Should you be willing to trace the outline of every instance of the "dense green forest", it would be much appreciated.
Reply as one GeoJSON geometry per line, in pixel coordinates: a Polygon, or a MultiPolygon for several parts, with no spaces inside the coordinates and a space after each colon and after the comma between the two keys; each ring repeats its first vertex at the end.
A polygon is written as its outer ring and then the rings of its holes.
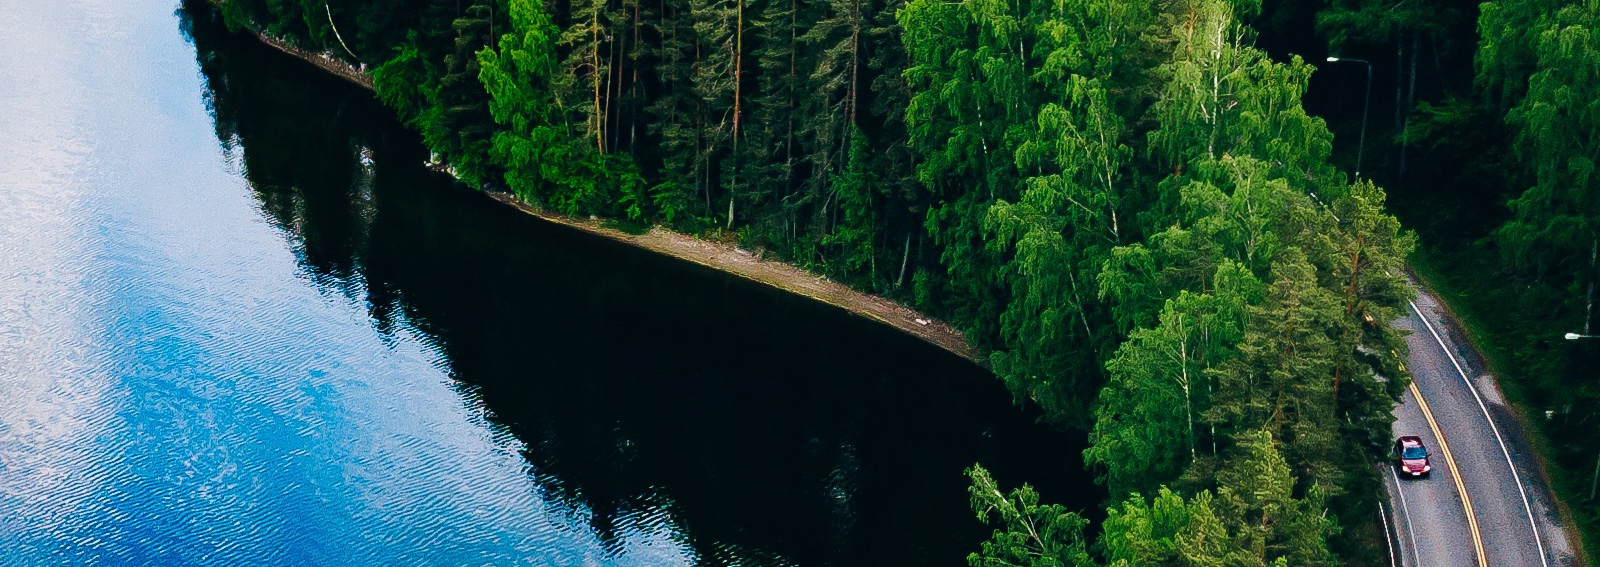
{"type": "Polygon", "coordinates": [[[1566,329],[1588,333],[1600,247],[1600,65],[1599,0],[1199,0],[224,0],[227,21],[361,64],[372,72],[377,92],[467,184],[511,192],[549,210],[656,224],[764,249],[799,265],[946,318],[964,330],[1012,391],[1062,425],[1092,432],[1085,458],[1109,493],[1108,519],[1096,528],[1024,487],[1006,493],[981,466],[971,470],[974,508],[1000,529],[970,560],[974,565],[1337,564],[1362,556],[1380,491],[1375,462],[1386,448],[1394,404],[1407,384],[1404,337],[1390,327],[1413,293],[1404,278],[1408,256],[1441,285],[1491,347],[1515,397],[1561,414],[1543,429],[1568,496],[1600,444],[1587,421],[1600,416],[1592,375],[1600,348],[1547,341],[1566,329]],[[1387,210],[1389,198],[1376,180],[1394,191],[1394,211],[1422,235],[1423,246],[1387,210]],[[1327,54],[1366,57],[1317,68],[1327,54]]]}
{"type": "Polygon", "coordinates": [[[1464,46],[1468,63],[1433,98],[1418,100],[1402,136],[1423,160],[1405,175],[1406,192],[1398,193],[1394,209],[1425,242],[1413,263],[1461,313],[1507,392],[1539,434],[1535,436],[1556,489],[1577,520],[1588,549],[1600,547],[1600,459],[1596,420],[1600,418],[1600,338],[1564,340],[1564,333],[1599,334],[1594,310],[1600,237],[1600,99],[1600,4],[1591,0],[1495,0],[1468,12],[1478,28],[1451,38],[1464,46]]]}

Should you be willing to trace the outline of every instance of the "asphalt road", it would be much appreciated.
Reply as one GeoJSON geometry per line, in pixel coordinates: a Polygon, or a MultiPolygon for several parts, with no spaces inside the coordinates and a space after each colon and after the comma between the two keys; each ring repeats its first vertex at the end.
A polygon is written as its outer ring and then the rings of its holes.
{"type": "Polygon", "coordinates": [[[1398,478],[1392,465],[1384,467],[1389,498],[1388,511],[1400,563],[1408,567],[1567,566],[1575,564],[1570,541],[1525,434],[1504,403],[1503,395],[1462,333],[1427,289],[1420,289],[1411,314],[1396,324],[1410,330],[1408,364],[1414,385],[1396,410],[1395,435],[1419,435],[1429,447],[1432,477],[1423,479],[1398,478]]]}

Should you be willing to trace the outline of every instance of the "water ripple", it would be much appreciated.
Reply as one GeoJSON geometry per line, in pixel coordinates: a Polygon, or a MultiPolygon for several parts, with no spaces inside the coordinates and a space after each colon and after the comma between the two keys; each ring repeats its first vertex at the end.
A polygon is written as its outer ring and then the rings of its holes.
{"type": "Polygon", "coordinates": [[[0,565],[523,565],[556,566],[958,564],[981,530],[970,521],[958,471],[980,457],[1000,474],[1017,470],[982,430],[1033,420],[1011,409],[1007,393],[898,342],[802,313],[723,280],[532,229],[525,219],[422,180],[414,143],[385,126],[350,127],[372,102],[311,80],[276,84],[279,70],[228,44],[215,21],[193,22],[189,46],[168,4],[114,0],[0,2],[0,66],[0,86],[0,301],[0,565]],[[309,101],[328,103],[281,113],[261,109],[309,101]],[[830,353],[815,362],[785,350],[830,353]]]}

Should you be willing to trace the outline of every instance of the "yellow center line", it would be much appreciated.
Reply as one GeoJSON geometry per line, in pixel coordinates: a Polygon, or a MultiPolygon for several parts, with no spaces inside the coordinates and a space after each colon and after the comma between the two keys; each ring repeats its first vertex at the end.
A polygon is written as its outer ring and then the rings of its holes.
{"type": "Polygon", "coordinates": [[[1444,458],[1450,469],[1450,475],[1460,494],[1477,557],[1479,567],[1488,567],[1485,550],[1481,540],[1481,536],[1471,499],[1465,487],[1444,435],[1434,418],[1428,405],[1414,382],[1409,387],[1437,440],[1444,458]]]}

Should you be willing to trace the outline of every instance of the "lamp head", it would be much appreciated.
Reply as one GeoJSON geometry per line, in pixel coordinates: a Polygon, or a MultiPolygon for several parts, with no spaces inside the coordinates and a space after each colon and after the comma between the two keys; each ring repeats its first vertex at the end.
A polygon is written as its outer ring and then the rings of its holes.
{"type": "Polygon", "coordinates": [[[1568,332],[1564,336],[1566,340],[1576,340],[1582,337],[1580,334],[1568,332]]]}
{"type": "Polygon", "coordinates": [[[1340,60],[1340,58],[1331,56],[1330,56],[1325,59],[1329,62],[1336,62],[1340,60]]]}

